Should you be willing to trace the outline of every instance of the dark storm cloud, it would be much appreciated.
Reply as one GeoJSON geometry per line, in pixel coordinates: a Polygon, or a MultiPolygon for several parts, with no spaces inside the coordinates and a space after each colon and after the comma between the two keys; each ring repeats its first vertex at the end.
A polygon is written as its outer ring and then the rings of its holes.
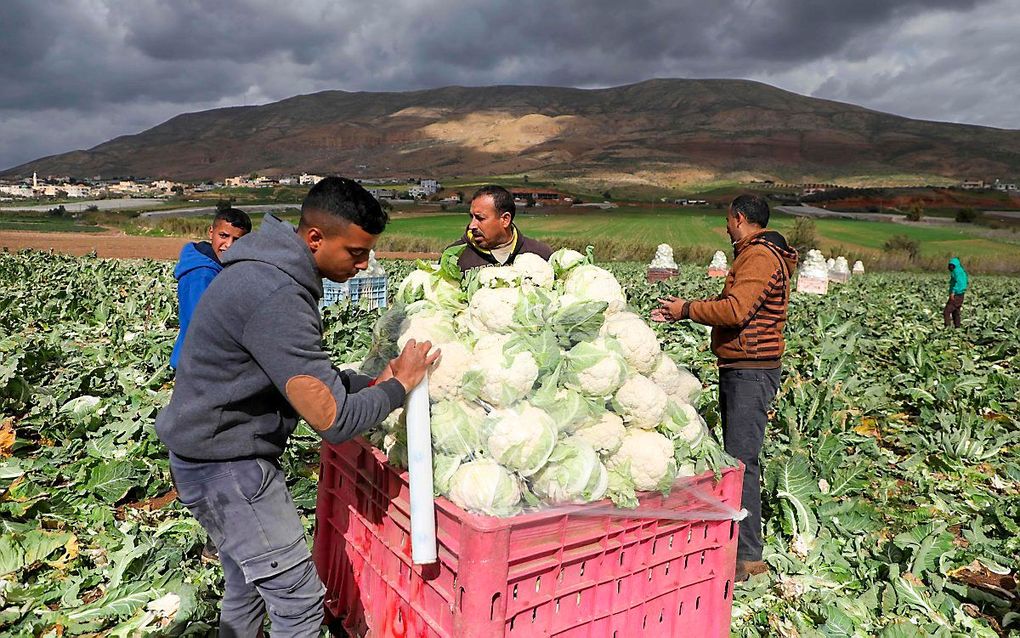
{"type": "Polygon", "coordinates": [[[909,116],[1020,127],[1017,100],[1018,19],[1011,0],[682,0],[567,0],[551,3],[546,0],[395,0],[374,3],[325,0],[235,0],[166,2],[157,0],[7,1],[0,3],[0,168],[40,156],[93,145],[116,135],[137,132],[179,113],[229,105],[262,103],[320,90],[407,90],[447,85],[536,84],[599,87],[635,82],[652,77],[733,77],[757,79],[797,92],[856,103],[909,116]]]}

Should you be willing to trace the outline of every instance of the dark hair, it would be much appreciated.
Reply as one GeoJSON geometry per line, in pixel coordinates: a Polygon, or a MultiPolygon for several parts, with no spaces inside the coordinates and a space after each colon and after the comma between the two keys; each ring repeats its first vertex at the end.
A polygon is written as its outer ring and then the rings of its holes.
{"type": "Polygon", "coordinates": [[[250,217],[243,211],[239,209],[229,207],[224,209],[218,210],[212,222],[213,227],[218,221],[222,220],[235,227],[242,230],[246,233],[252,232],[252,223],[250,217]]]}
{"type": "Polygon", "coordinates": [[[512,221],[516,212],[516,208],[513,197],[507,189],[497,185],[487,185],[478,189],[471,197],[472,202],[480,197],[487,196],[491,196],[497,213],[509,213],[512,221]]]}
{"type": "Polygon", "coordinates": [[[752,194],[744,194],[736,197],[731,204],[731,210],[734,215],[738,213],[743,214],[748,222],[756,224],[763,228],[767,227],[770,215],[769,207],[767,202],[763,197],[752,194]]]}
{"type": "Polygon", "coordinates": [[[343,177],[331,176],[321,180],[310,189],[302,204],[299,226],[303,227],[312,224],[307,218],[309,214],[317,212],[331,216],[342,222],[355,224],[370,234],[377,235],[383,232],[388,221],[388,216],[375,198],[357,182],[343,177]]]}

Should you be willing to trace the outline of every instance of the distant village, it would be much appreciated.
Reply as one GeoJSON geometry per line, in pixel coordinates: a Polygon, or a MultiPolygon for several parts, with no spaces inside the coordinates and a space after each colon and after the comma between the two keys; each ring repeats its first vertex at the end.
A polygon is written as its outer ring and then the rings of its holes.
{"type": "MultiPolygon", "coordinates": [[[[312,186],[322,179],[321,175],[302,173],[277,177],[252,174],[229,177],[220,182],[189,183],[166,180],[122,179],[104,179],[99,176],[88,179],[48,176],[41,178],[37,175],[17,181],[0,181],[0,203],[22,199],[97,199],[131,197],[171,198],[224,189],[238,188],[257,189],[285,186],[312,186]]],[[[464,192],[442,193],[443,185],[434,178],[382,178],[357,180],[379,201],[426,200],[443,204],[458,204],[463,202],[464,192]]],[[[526,188],[511,188],[515,201],[521,206],[572,206],[615,207],[611,202],[587,203],[555,190],[526,188]]],[[[818,196],[830,191],[862,190],[857,188],[825,183],[786,184],[768,180],[752,180],[751,184],[764,188],[797,192],[800,197],[818,196]]],[[[954,186],[965,190],[995,190],[1015,195],[1020,193],[1017,182],[994,180],[965,180],[954,186]]],[[[709,204],[705,199],[665,198],[660,201],[683,206],[704,206],[709,204]]]]}
{"type": "MultiPolygon", "coordinates": [[[[185,197],[198,193],[235,188],[259,189],[283,186],[311,186],[323,179],[322,175],[303,173],[299,175],[275,177],[253,174],[228,177],[221,182],[189,183],[167,180],[117,179],[104,179],[99,176],[88,179],[49,176],[42,178],[37,175],[18,181],[0,181],[0,202],[21,199],[96,199],[130,197],[145,197],[160,198],[185,197]]],[[[384,178],[357,180],[379,201],[427,200],[444,204],[461,204],[465,193],[459,191],[439,197],[443,187],[438,180],[430,178],[413,178],[409,179],[384,178]]],[[[517,203],[524,206],[569,205],[580,202],[556,190],[529,188],[515,188],[511,191],[517,203]]]]}
{"type": "MultiPolygon", "coordinates": [[[[268,177],[255,174],[230,177],[220,182],[208,182],[196,184],[166,180],[104,179],[99,176],[89,179],[79,179],[49,176],[41,178],[37,175],[18,181],[0,181],[0,200],[53,198],[66,199],[82,199],[112,197],[171,197],[211,191],[226,188],[270,188],[280,186],[312,186],[324,177],[319,175],[303,173],[299,175],[276,177],[268,177]]],[[[425,199],[436,195],[442,187],[436,179],[414,179],[405,181],[391,180],[367,180],[363,182],[367,189],[378,198],[397,199],[403,197],[410,199],[425,199]]]]}
{"type": "MultiPolygon", "coordinates": [[[[255,174],[241,175],[214,182],[189,183],[166,180],[122,179],[104,179],[99,176],[88,179],[48,176],[44,178],[37,175],[18,181],[0,181],[0,202],[12,202],[18,200],[106,199],[136,197],[159,198],[185,198],[196,194],[224,189],[260,189],[284,186],[312,186],[325,177],[317,174],[302,173],[288,176],[272,177],[255,174]]],[[[464,191],[443,192],[443,186],[438,180],[430,178],[379,178],[358,180],[378,201],[391,203],[425,201],[445,205],[462,204],[465,196],[464,191]]],[[[520,207],[563,206],[579,205],[601,207],[616,207],[612,202],[584,204],[580,200],[555,190],[534,188],[510,188],[515,201],[520,207]]]]}

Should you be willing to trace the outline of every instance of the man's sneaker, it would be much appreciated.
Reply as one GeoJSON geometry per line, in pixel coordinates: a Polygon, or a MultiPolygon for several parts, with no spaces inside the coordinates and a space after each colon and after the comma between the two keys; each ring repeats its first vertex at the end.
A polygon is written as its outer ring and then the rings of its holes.
{"type": "Polygon", "coordinates": [[[736,565],[735,582],[743,582],[749,579],[750,576],[761,574],[767,572],[768,568],[766,563],[762,561],[737,560],[736,565]]]}

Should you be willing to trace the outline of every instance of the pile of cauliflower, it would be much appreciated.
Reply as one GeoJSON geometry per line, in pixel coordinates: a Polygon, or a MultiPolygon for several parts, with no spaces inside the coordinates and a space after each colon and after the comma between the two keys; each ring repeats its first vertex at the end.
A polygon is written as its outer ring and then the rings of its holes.
{"type": "MultiPolygon", "coordinates": [[[[593,502],[607,497],[620,507],[635,507],[639,491],[669,491],[677,479],[735,463],[717,445],[694,406],[702,389],[698,379],[663,352],[654,331],[639,316],[628,311],[626,297],[617,279],[588,256],[566,248],[555,253],[548,262],[534,254],[520,254],[513,265],[472,270],[462,276],[456,264],[459,253],[451,248],[436,265],[423,262],[399,285],[394,305],[376,322],[371,355],[362,370],[376,375],[409,339],[428,340],[442,350],[442,359],[429,374],[435,491],[471,512],[510,517],[526,507],[593,502]]],[[[370,433],[368,438],[397,467],[406,467],[406,430],[401,409],[370,433]]]]}

